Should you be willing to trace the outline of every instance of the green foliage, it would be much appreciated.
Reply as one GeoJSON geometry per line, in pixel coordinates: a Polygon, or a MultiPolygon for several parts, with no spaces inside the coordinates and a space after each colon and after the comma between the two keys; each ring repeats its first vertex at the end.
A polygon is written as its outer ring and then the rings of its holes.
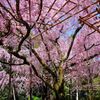
{"type": "Polygon", "coordinates": [[[39,43],[35,43],[34,46],[34,48],[39,48],[40,44],[39,46],[39,43]]]}
{"type": "Polygon", "coordinates": [[[19,100],[27,100],[27,98],[24,92],[23,92],[19,94],[18,93],[19,100]]]}
{"type": "Polygon", "coordinates": [[[66,96],[69,92],[69,87],[65,86],[64,85],[64,89],[66,96]]]}
{"type": "Polygon", "coordinates": [[[42,100],[40,97],[34,96],[33,95],[33,100],[42,100]]]}
{"type": "Polygon", "coordinates": [[[100,100],[100,90],[98,91],[96,91],[95,94],[95,100],[100,100]]]}
{"type": "MultiPolygon", "coordinates": [[[[32,96],[32,99],[35,100],[42,100],[41,97],[36,96],[32,96]]],[[[28,100],[30,100],[30,96],[28,96],[28,100]]]]}
{"type": "Polygon", "coordinates": [[[100,77],[99,76],[95,78],[94,77],[93,82],[94,86],[96,86],[96,88],[99,92],[100,91],[100,87],[98,86],[100,83],[100,77]]]}
{"type": "Polygon", "coordinates": [[[96,77],[93,81],[94,84],[100,84],[100,77],[96,77]]]}
{"type": "Polygon", "coordinates": [[[0,93],[0,100],[7,100],[8,96],[9,88],[7,86],[2,90],[1,88],[0,93]]]}
{"type": "Polygon", "coordinates": [[[1,37],[5,34],[3,32],[0,32],[0,37],[1,37]]]}

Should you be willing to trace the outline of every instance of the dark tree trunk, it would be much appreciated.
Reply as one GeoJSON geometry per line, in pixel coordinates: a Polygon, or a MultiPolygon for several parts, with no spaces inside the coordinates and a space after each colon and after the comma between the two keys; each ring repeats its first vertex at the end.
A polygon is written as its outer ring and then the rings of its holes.
{"type": "Polygon", "coordinates": [[[60,93],[56,93],[56,100],[65,100],[66,99],[64,94],[60,93]]]}
{"type": "Polygon", "coordinates": [[[64,86],[64,79],[60,87],[59,88],[58,92],[57,90],[56,93],[55,92],[56,95],[56,100],[65,100],[66,99],[65,95],[64,86]]]}

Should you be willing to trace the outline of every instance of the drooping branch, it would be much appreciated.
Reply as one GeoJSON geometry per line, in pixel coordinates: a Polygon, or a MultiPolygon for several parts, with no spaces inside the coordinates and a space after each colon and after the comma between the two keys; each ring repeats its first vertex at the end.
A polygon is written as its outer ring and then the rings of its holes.
{"type": "Polygon", "coordinates": [[[8,13],[9,13],[12,18],[16,21],[24,25],[24,27],[25,25],[28,30],[29,26],[27,22],[22,19],[19,9],[19,0],[16,0],[16,12],[19,18],[16,18],[15,14],[14,16],[13,13],[11,13],[0,1],[0,7],[6,11],[8,13]]]}
{"type": "Polygon", "coordinates": [[[39,19],[41,15],[43,4],[43,0],[40,0],[39,11],[40,9],[38,17],[36,21],[36,23],[39,19]]]}
{"type": "MultiPolygon", "coordinates": [[[[9,76],[9,81],[8,86],[9,84],[9,89],[8,100],[12,99],[11,98],[12,88],[12,80],[11,82],[12,78],[12,67],[13,66],[9,65],[9,72],[8,70],[9,76]]],[[[12,54],[10,54],[10,59],[9,64],[12,63],[12,54]]]]}
{"type": "Polygon", "coordinates": [[[4,61],[0,59],[0,63],[10,65],[16,65],[14,66],[19,65],[24,65],[24,63],[20,63],[16,64],[17,63],[11,63],[4,61]]]}
{"type": "Polygon", "coordinates": [[[29,8],[29,12],[30,22],[31,20],[31,0],[28,0],[29,8]]]}
{"type": "Polygon", "coordinates": [[[85,44],[84,43],[84,47],[85,51],[89,50],[94,47],[97,46],[99,46],[100,44],[100,43],[98,44],[93,44],[89,47],[87,48],[85,44]]]}
{"type": "Polygon", "coordinates": [[[40,18],[42,12],[43,4],[43,0],[40,0],[39,7],[39,11],[38,16],[35,22],[31,27],[32,29],[34,27],[40,18]]]}
{"type": "Polygon", "coordinates": [[[16,16],[12,14],[0,1],[0,7],[6,11],[8,13],[9,13],[14,20],[18,21],[16,17],[14,17],[16,16]]]}
{"type": "Polygon", "coordinates": [[[20,55],[16,52],[11,52],[14,56],[23,60],[24,62],[22,63],[29,65],[30,65],[25,56],[20,55]]]}
{"type": "Polygon", "coordinates": [[[52,19],[60,12],[61,12],[63,8],[67,5],[68,2],[69,4],[69,0],[65,2],[61,7],[52,17],[52,19]]]}
{"type": "Polygon", "coordinates": [[[44,78],[40,76],[35,67],[32,63],[31,66],[36,76],[40,78],[48,87],[55,91],[55,90],[52,86],[52,84],[51,86],[48,82],[43,79],[44,78]]]}
{"type": "Polygon", "coordinates": [[[24,24],[22,25],[26,26],[26,29],[29,29],[30,27],[28,23],[24,20],[23,19],[20,12],[20,0],[16,0],[16,12],[18,17],[17,20],[18,22],[24,24]]]}
{"type": "Polygon", "coordinates": [[[49,8],[46,14],[45,13],[45,17],[42,19],[42,23],[40,23],[40,27],[43,22],[44,22],[45,18],[52,9],[52,8],[57,0],[54,0],[50,7],[49,8]]]}
{"type": "Polygon", "coordinates": [[[0,37],[5,37],[11,34],[12,30],[11,32],[11,20],[13,19],[6,19],[5,17],[6,22],[5,27],[7,31],[0,31],[1,35],[0,33],[0,37]]]}
{"type": "MultiPolygon", "coordinates": [[[[14,53],[14,51],[11,55],[17,56],[16,57],[21,59],[25,61],[22,63],[22,65],[27,64],[25,65],[30,65],[34,72],[36,76],[42,80],[47,86],[50,86],[48,87],[55,91],[55,89],[51,86],[53,85],[51,85],[46,81],[42,78],[44,77],[41,77],[41,74],[40,76],[34,65],[27,61],[25,57],[18,54],[19,53],[14,53]]],[[[1,63],[11,65],[9,66],[14,65],[18,65],[16,64],[11,63],[13,62],[8,63],[10,62],[0,61],[1,63]]]]}
{"type": "Polygon", "coordinates": [[[20,12],[20,7],[19,9],[20,4],[20,0],[16,0],[16,12],[18,16],[19,19],[15,18],[15,17],[6,7],[1,4],[3,3],[0,3],[0,6],[8,13],[18,22],[24,24],[22,25],[26,26],[27,31],[26,35],[22,38],[18,46],[18,48],[16,52],[19,52],[21,49],[21,47],[24,41],[26,40],[30,33],[30,29],[31,31],[30,27],[27,22],[22,19],[20,12]]]}
{"type": "MultiPolygon", "coordinates": [[[[46,43],[44,39],[43,34],[40,34],[42,41],[45,47],[46,52],[48,56],[49,61],[51,61],[51,59],[50,52],[46,43]]],[[[38,29],[40,33],[41,33],[40,29],[38,29]]]]}
{"type": "Polygon", "coordinates": [[[56,77],[56,74],[49,68],[50,67],[46,65],[37,53],[33,48],[32,51],[32,52],[36,57],[44,69],[45,69],[54,77],[56,77]]]}
{"type": "Polygon", "coordinates": [[[74,43],[76,37],[79,31],[82,29],[83,25],[83,23],[81,26],[76,29],[74,34],[73,34],[71,43],[69,48],[67,54],[62,61],[66,61],[69,57],[74,43]]]}
{"type": "Polygon", "coordinates": [[[21,47],[24,41],[29,37],[30,33],[30,28],[28,28],[27,31],[26,35],[22,38],[18,46],[18,48],[16,52],[18,53],[21,49],[21,47]]]}
{"type": "Polygon", "coordinates": [[[14,10],[10,2],[8,1],[10,0],[6,0],[10,7],[13,13],[14,13],[14,10]]]}
{"type": "Polygon", "coordinates": [[[50,66],[46,66],[48,65],[44,62],[43,61],[42,59],[35,50],[34,48],[26,46],[26,48],[30,49],[28,50],[32,49],[31,50],[34,55],[38,60],[44,69],[48,71],[53,77],[56,77],[56,74],[48,67],[50,66]]]}
{"type": "Polygon", "coordinates": [[[81,61],[82,62],[77,63],[75,62],[70,64],[69,66],[72,67],[79,64],[79,63],[83,63],[92,59],[100,55],[100,51],[99,53],[97,53],[86,58],[81,61]]]}

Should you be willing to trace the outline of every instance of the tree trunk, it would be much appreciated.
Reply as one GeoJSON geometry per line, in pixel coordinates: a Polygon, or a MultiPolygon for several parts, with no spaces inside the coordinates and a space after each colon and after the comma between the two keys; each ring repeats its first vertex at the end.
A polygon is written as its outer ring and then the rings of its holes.
{"type": "Polygon", "coordinates": [[[65,100],[67,98],[65,98],[64,85],[64,81],[63,79],[61,86],[60,86],[58,91],[55,92],[56,98],[56,100],[65,100]]]}
{"type": "Polygon", "coordinates": [[[65,100],[65,95],[61,93],[56,93],[56,100],[65,100]]]}

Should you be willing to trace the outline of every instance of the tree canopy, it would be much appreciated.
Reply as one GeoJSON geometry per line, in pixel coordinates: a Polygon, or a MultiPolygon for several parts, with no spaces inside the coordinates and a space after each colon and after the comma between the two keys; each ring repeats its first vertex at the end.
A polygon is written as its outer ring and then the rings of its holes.
{"type": "Polygon", "coordinates": [[[65,84],[71,81],[73,85],[72,90],[86,88],[92,89],[95,88],[93,84],[98,85],[97,82],[94,82],[94,79],[100,76],[100,0],[0,0],[0,86],[3,90],[8,84],[9,88],[9,93],[8,98],[11,100],[11,96],[13,93],[13,99],[16,92],[21,93],[22,90],[27,96],[28,94],[31,100],[32,100],[32,94],[33,88],[39,88],[39,85],[43,84],[48,87],[48,91],[51,90],[55,93],[57,100],[62,100],[62,98],[66,100],[65,97],[64,87],[66,86],[65,84]]]}

